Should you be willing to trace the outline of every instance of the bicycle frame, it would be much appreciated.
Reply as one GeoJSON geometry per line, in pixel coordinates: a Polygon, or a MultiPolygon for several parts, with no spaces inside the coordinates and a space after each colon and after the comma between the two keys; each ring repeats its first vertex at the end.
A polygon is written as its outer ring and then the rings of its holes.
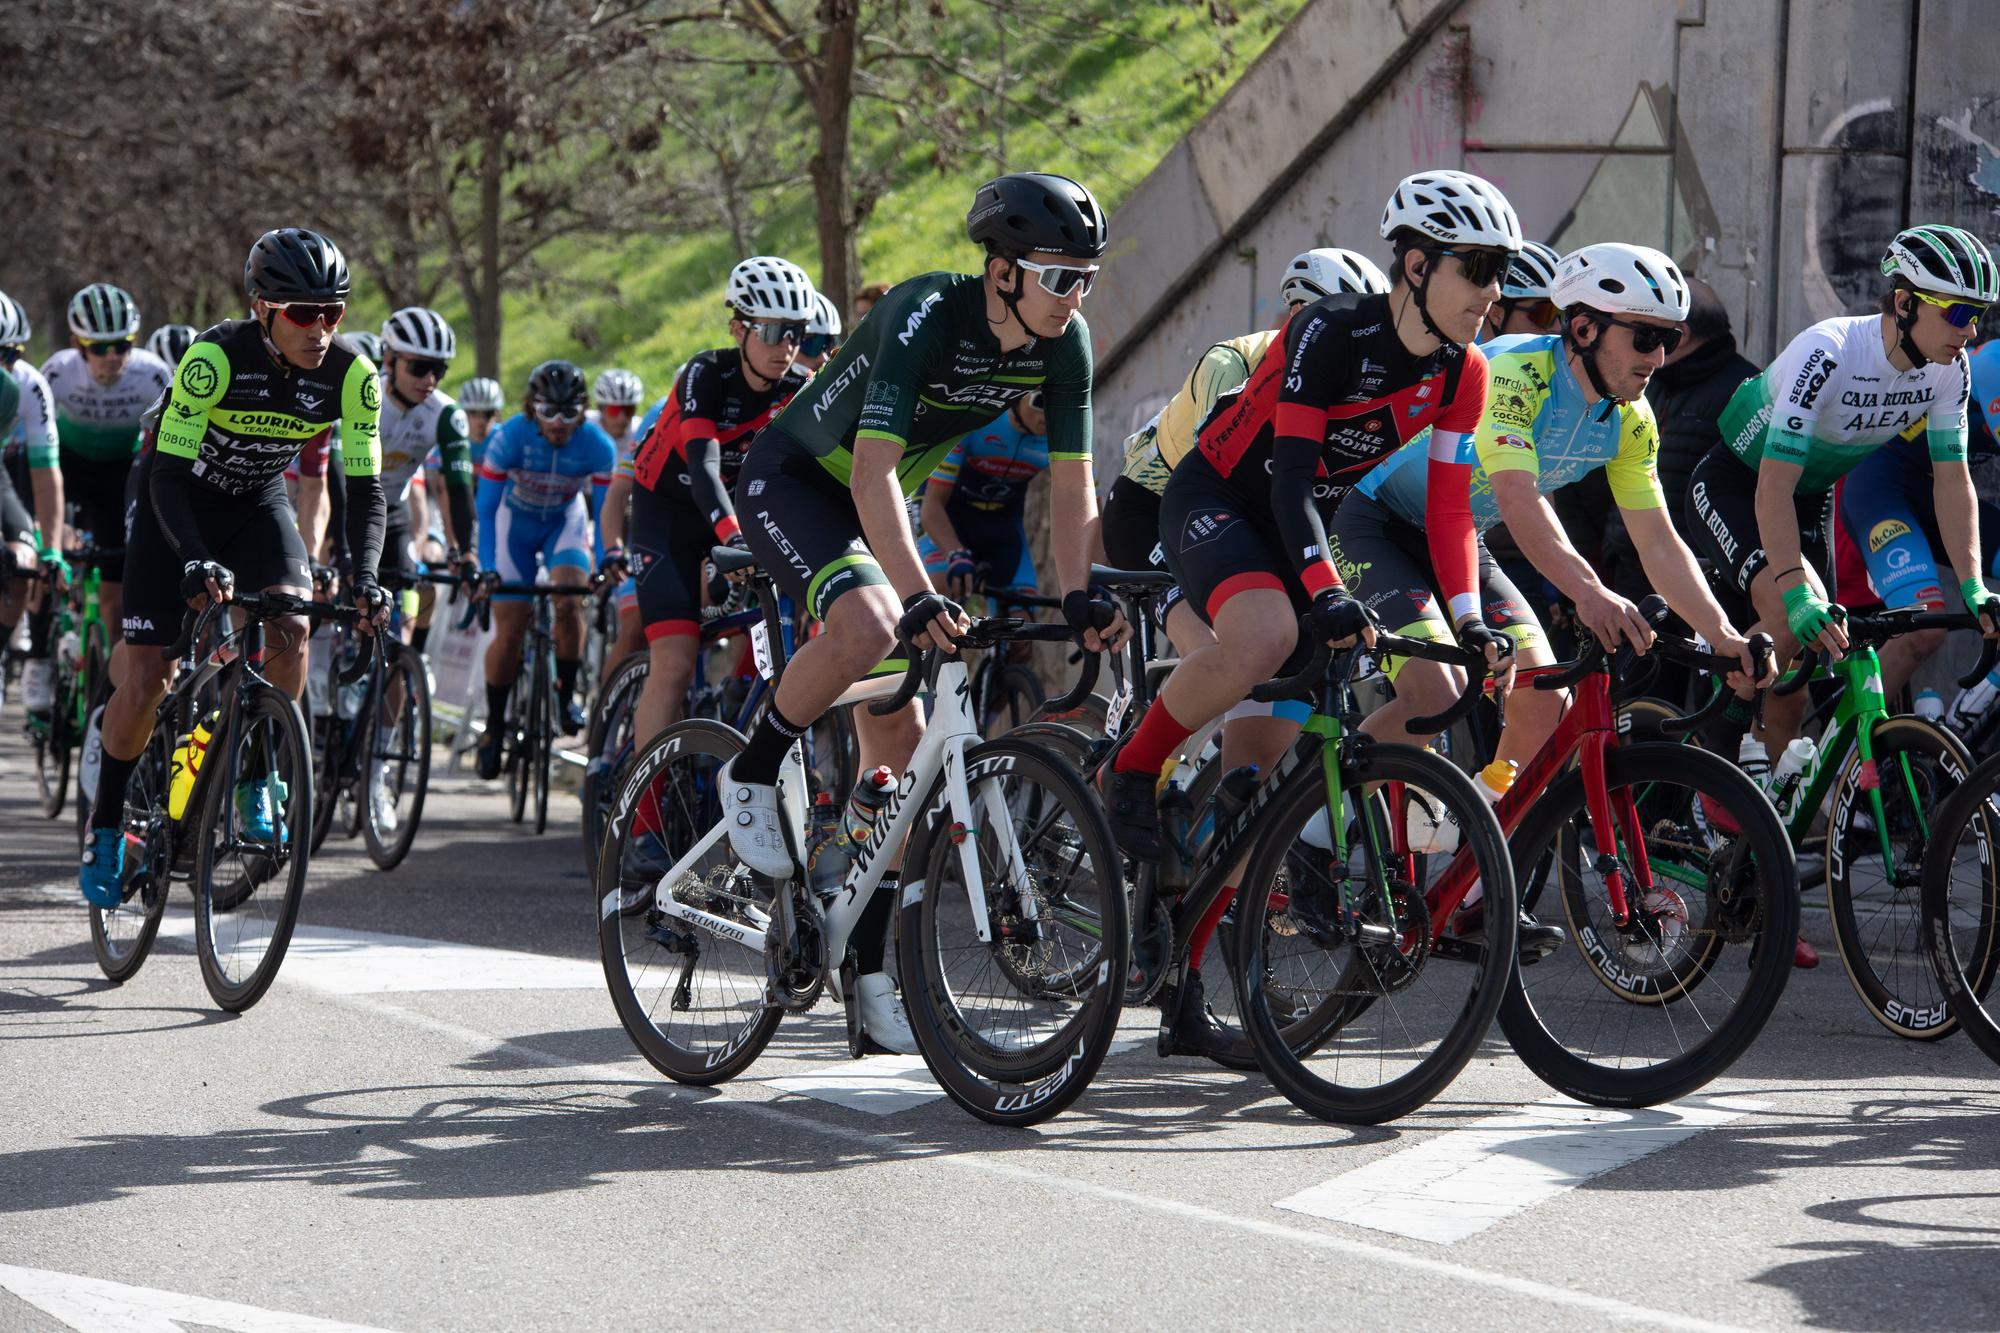
{"type": "MultiPolygon", "coordinates": [[[[1892,877],[1897,868],[1875,763],[1873,732],[1877,723],[1891,716],[1883,689],[1879,659],[1873,647],[1863,643],[1825,670],[1843,679],[1845,687],[1836,701],[1834,715],[1811,765],[1801,774],[1786,829],[1795,846],[1802,844],[1839,773],[1847,767],[1851,755],[1858,751],[1860,770],[1857,785],[1866,792],[1882,849],[1885,869],[1892,877]]],[[[1929,840],[1928,817],[1906,766],[1902,770],[1923,840],[1929,840]]],[[[1841,852],[1829,838],[1828,855],[1837,856],[1841,852]]]]}

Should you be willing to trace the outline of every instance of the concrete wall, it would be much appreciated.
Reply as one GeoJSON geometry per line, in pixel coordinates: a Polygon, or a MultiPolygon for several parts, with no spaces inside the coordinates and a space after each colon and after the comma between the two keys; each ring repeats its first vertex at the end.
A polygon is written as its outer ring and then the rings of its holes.
{"type": "Polygon", "coordinates": [[[1802,326],[1831,315],[1872,309],[1882,284],[1876,265],[1889,235],[1912,220],[1953,222],[2000,242],[2000,91],[1990,77],[2000,53],[1991,0],[1313,0],[1219,105],[1155,170],[1111,220],[1116,244],[1088,308],[1100,368],[1097,390],[1100,463],[1171,393],[1207,343],[1272,321],[1281,266],[1297,251],[1319,244],[1347,245],[1388,263],[1377,229],[1383,202],[1399,177],[1424,167],[1457,167],[1483,174],[1505,188],[1530,236],[1564,249],[1606,239],[1660,246],[1715,286],[1729,306],[1746,353],[1763,360],[1802,326]]]}

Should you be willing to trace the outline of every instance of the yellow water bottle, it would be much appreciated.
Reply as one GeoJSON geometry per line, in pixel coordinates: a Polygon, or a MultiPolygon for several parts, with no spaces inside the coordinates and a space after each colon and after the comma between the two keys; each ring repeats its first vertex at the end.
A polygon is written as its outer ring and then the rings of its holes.
{"type": "Polygon", "coordinates": [[[193,733],[184,735],[174,751],[170,764],[169,798],[168,805],[170,818],[178,822],[183,818],[212,733],[211,723],[216,719],[212,715],[198,724],[193,733]]]}
{"type": "Polygon", "coordinates": [[[1515,761],[1496,759],[1479,772],[1477,785],[1489,803],[1495,803],[1510,790],[1517,777],[1518,770],[1515,761]]]}

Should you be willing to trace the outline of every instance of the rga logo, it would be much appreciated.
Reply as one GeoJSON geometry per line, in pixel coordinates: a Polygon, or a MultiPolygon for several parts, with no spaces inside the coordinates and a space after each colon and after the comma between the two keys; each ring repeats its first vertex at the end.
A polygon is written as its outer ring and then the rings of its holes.
{"type": "Polygon", "coordinates": [[[1833,370],[1837,368],[1838,363],[1827,357],[1822,349],[1816,349],[1810,353],[1794,382],[1791,398],[1800,410],[1810,409],[1833,370]]]}
{"type": "Polygon", "coordinates": [[[1868,540],[1870,554],[1879,552],[1892,541],[1911,533],[1909,526],[1897,520],[1889,519],[1875,525],[1870,531],[1868,540]]]}

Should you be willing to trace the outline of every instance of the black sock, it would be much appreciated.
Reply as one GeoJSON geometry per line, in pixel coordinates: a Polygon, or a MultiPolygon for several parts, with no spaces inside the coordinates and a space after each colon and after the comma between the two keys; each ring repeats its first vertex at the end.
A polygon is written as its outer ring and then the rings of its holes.
{"type": "Polygon", "coordinates": [[[421,653],[425,651],[430,630],[429,625],[420,625],[413,628],[410,645],[416,652],[421,653]]]}
{"type": "Polygon", "coordinates": [[[1702,727],[1700,737],[1702,747],[1733,762],[1740,751],[1742,739],[1748,731],[1754,712],[1753,702],[1734,695],[1720,714],[1702,727]]]}
{"type": "Polygon", "coordinates": [[[566,707],[571,703],[574,697],[577,678],[581,667],[581,659],[564,659],[558,658],[556,662],[556,679],[561,703],[566,707]]]}
{"type": "Polygon", "coordinates": [[[49,656],[51,631],[55,612],[52,603],[37,611],[31,611],[28,618],[29,628],[29,644],[26,656],[29,660],[45,659],[49,656]]]}
{"type": "Polygon", "coordinates": [[[487,714],[486,721],[488,737],[496,736],[505,723],[508,701],[512,687],[511,683],[506,685],[495,685],[489,681],[486,686],[487,702],[487,714]]]}
{"type": "Polygon", "coordinates": [[[90,824],[93,829],[122,827],[125,797],[131,775],[139,758],[118,759],[105,750],[101,755],[99,779],[90,824]]]}
{"type": "Polygon", "coordinates": [[[890,871],[884,873],[875,893],[854,926],[851,941],[855,954],[856,976],[863,976],[885,970],[885,956],[890,916],[900,895],[900,877],[898,872],[890,871]]]}
{"type": "Polygon", "coordinates": [[[773,699],[753,731],[743,752],[734,760],[732,775],[744,781],[761,784],[775,783],[787,751],[810,727],[791,722],[780,713],[773,699]]]}

